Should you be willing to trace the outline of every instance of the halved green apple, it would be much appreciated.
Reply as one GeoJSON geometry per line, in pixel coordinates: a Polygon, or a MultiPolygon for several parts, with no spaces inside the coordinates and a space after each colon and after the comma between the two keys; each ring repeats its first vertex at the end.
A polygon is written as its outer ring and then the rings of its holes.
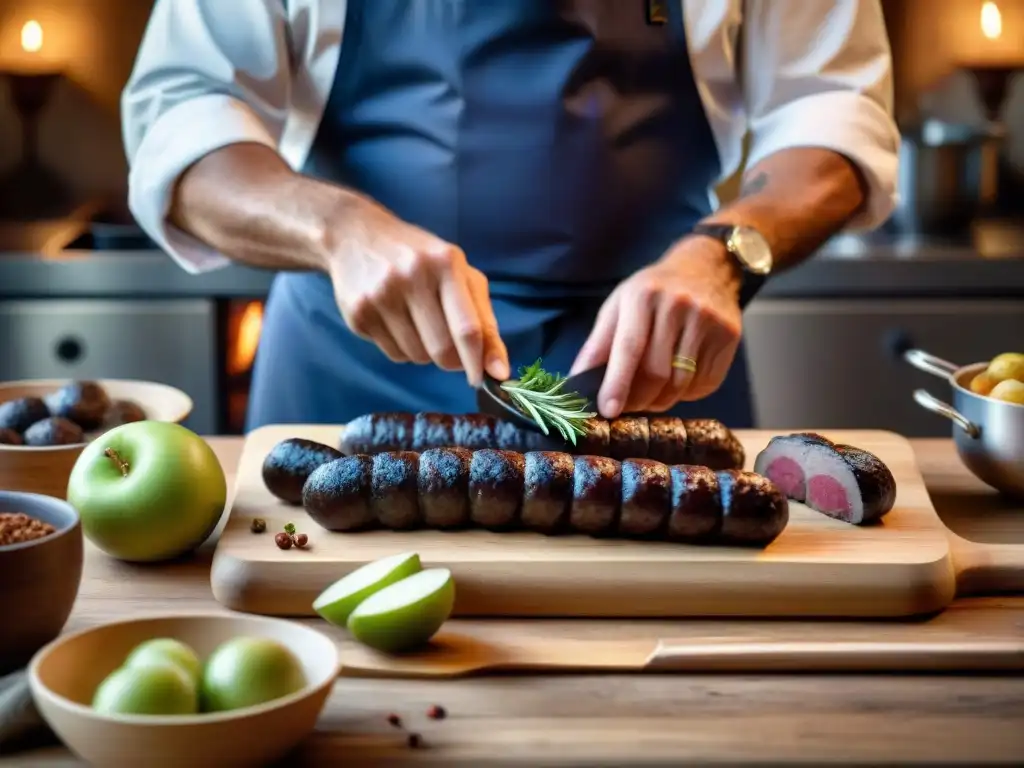
{"type": "Polygon", "coordinates": [[[351,613],[361,602],[383,589],[403,579],[421,571],[422,567],[418,553],[402,553],[368,563],[343,577],[328,587],[317,597],[312,606],[315,611],[330,623],[344,627],[351,613]]]}
{"type": "Polygon", "coordinates": [[[420,571],[388,586],[362,601],[349,615],[347,625],[350,632],[357,640],[377,650],[393,653],[405,651],[424,644],[436,633],[451,614],[455,598],[455,586],[450,569],[433,568],[420,571]]]}

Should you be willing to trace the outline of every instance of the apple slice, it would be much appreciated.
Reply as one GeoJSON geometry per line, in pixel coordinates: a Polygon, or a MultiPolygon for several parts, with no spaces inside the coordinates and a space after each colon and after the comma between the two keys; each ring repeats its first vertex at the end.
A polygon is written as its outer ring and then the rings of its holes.
{"type": "Polygon", "coordinates": [[[421,571],[422,566],[417,553],[402,553],[371,562],[346,575],[325,589],[313,603],[313,609],[330,623],[344,627],[351,612],[364,600],[383,589],[403,579],[421,571]]]}
{"type": "Polygon", "coordinates": [[[424,570],[394,583],[377,592],[359,604],[348,617],[347,628],[357,640],[374,649],[386,652],[402,652],[426,643],[450,616],[454,605],[455,587],[450,570],[441,567],[424,570]]]}

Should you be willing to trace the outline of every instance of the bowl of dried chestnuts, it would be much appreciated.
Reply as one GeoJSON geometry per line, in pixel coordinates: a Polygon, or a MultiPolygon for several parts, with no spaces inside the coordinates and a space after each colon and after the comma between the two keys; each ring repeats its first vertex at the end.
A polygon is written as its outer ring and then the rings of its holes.
{"type": "Polygon", "coordinates": [[[70,504],[57,498],[29,493],[0,491],[0,615],[8,617],[0,622],[0,675],[24,665],[38,649],[55,638],[62,630],[75,602],[81,581],[83,557],[83,537],[78,513],[70,504]]]}
{"type": "Polygon", "coordinates": [[[154,382],[128,380],[102,379],[98,380],[29,380],[0,383],[0,489],[30,492],[65,498],[69,475],[79,455],[90,440],[108,430],[126,423],[147,420],[180,423],[192,412],[193,403],[189,396],[174,387],[154,382]]]}

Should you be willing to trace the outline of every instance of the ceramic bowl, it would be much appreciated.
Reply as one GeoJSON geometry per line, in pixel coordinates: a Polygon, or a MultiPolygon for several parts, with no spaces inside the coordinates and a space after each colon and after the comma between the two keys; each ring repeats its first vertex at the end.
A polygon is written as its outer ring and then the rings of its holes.
{"type": "Polygon", "coordinates": [[[266,765],[280,759],[311,733],[340,670],[340,655],[332,639],[312,628],[287,620],[236,614],[196,614],[136,619],[97,627],[59,638],[38,652],[29,666],[29,683],[36,706],[51,728],[76,755],[93,765],[157,768],[192,768],[266,765]],[[204,660],[220,643],[241,635],[271,638],[287,646],[301,662],[308,682],[304,690],[258,706],[220,713],[179,716],[106,715],[95,712],[89,705],[95,690],[104,677],[120,666],[128,653],[141,642],[156,637],[174,637],[190,645],[204,660]]]}
{"type": "Polygon", "coordinates": [[[0,675],[25,665],[36,651],[59,635],[71,612],[80,586],[83,560],[83,537],[78,513],[70,504],[55,498],[34,494],[0,491],[0,513],[23,513],[54,526],[56,531],[48,536],[30,541],[0,547],[0,625],[0,675]]]}
{"type": "MultiPolygon", "coordinates": [[[[0,489],[30,492],[65,498],[68,479],[75,462],[87,443],[49,447],[29,447],[0,444],[0,489]]],[[[133,380],[99,379],[98,383],[105,389],[112,400],[129,400],[138,404],[150,420],[179,423],[185,420],[191,412],[193,405],[191,398],[183,392],[173,387],[159,383],[133,380]]],[[[0,383],[0,403],[24,397],[44,397],[71,382],[65,379],[39,379],[0,383]]]]}

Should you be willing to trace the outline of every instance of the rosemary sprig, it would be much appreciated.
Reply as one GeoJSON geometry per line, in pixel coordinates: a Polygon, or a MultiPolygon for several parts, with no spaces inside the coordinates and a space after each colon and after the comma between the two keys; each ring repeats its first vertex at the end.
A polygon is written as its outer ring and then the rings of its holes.
{"type": "Polygon", "coordinates": [[[520,379],[503,382],[500,386],[509,396],[515,406],[536,422],[545,435],[550,435],[550,427],[554,427],[566,441],[576,445],[577,438],[588,434],[586,422],[597,414],[586,410],[590,404],[588,400],[575,392],[562,392],[566,377],[544,371],[539,359],[531,365],[520,369],[520,379]]]}

